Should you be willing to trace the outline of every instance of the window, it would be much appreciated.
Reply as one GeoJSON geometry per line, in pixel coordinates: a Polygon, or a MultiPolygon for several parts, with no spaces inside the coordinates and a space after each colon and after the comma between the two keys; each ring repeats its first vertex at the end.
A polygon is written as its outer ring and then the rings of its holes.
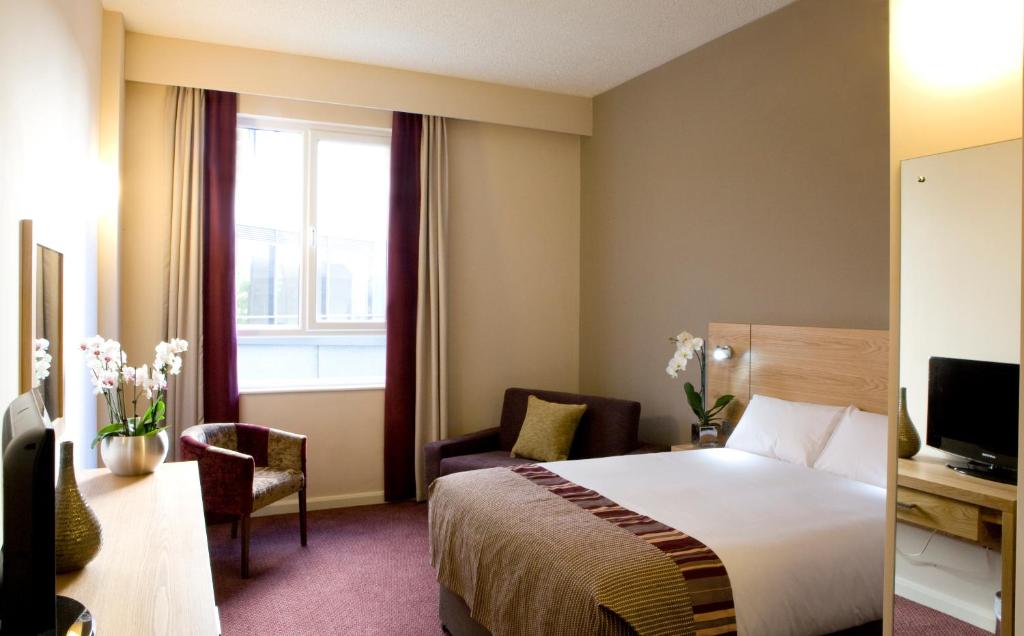
{"type": "Polygon", "coordinates": [[[389,189],[390,136],[388,132],[325,127],[239,117],[235,205],[236,257],[236,300],[239,386],[244,390],[380,385],[384,384],[387,232],[389,189]]]}

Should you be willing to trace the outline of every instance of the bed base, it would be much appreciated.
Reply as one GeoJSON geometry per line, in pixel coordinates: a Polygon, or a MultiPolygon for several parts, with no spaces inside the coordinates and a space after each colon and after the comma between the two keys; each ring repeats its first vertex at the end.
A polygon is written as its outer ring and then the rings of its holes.
{"type": "MultiPolygon", "coordinates": [[[[461,597],[439,584],[439,614],[443,631],[451,636],[493,636],[487,629],[471,617],[469,608],[461,597]]],[[[882,632],[882,621],[878,620],[834,633],[827,636],[880,636],[882,632]]]]}

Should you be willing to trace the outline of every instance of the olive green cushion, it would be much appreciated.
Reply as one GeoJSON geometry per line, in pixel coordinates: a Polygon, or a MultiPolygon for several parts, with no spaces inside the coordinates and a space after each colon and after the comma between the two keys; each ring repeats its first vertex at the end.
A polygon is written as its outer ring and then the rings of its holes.
{"type": "Polygon", "coordinates": [[[516,442],[511,452],[511,456],[542,461],[558,461],[567,459],[579,421],[586,409],[586,405],[563,404],[544,401],[530,394],[523,424],[516,442]]]}

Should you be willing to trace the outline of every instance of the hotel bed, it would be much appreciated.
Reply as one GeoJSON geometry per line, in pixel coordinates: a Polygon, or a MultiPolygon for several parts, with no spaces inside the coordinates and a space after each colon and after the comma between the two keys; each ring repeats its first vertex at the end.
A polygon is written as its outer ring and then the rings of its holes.
{"type": "MultiPolygon", "coordinates": [[[[522,634],[783,634],[880,633],[883,586],[885,490],[866,479],[843,468],[850,455],[865,452],[856,408],[849,407],[823,430],[800,438],[787,449],[769,431],[753,436],[755,416],[748,414],[727,448],[542,463],[533,468],[501,468],[450,475],[433,483],[430,512],[432,556],[441,587],[441,620],[454,636],[522,634]]],[[[710,375],[713,394],[722,386],[739,395],[741,409],[751,403],[751,394],[835,405],[851,404],[876,409],[885,403],[885,332],[726,325],[711,325],[710,346],[728,341],[738,355],[710,375]],[[801,376],[796,392],[785,387],[801,376]]],[[[874,440],[884,440],[884,417],[873,416],[874,440]]],[[[805,422],[798,417],[785,426],[800,433],[805,422]]],[[[754,398],[762,412],[771,399],[754,398]]],[[[869,451],[876,466],[881,453],[869,451]]]]}

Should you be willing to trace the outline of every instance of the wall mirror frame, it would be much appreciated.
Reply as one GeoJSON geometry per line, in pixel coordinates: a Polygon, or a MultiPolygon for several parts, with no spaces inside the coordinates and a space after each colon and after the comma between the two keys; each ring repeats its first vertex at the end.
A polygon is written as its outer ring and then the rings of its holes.
{"type": "Polygon", "coordinates": [[[26,392],[37,386],[43,403],[52,420],[63,417],[65,404],[64,385],[65,348],[63,327],[64,295],[63,251],[47,237],[35,234],[32,220],[21,220],[20,225],[20,292],[19,325],[19,391],[26,392]],[[48,377],[40,382],[35,378],[34,341],[44,337],[49,343],[49,353],[52,357],[48,377]]]}
{"type": "MultiPolygon", "coordinates": [[[[936,374],[931,363],[975,365],[970,373],[993,380],[979,369],[1020,363],[1022,141],[1016,138],[901,160],[899,167],[899,214],[894,232],[898,258],[894,262],[898,283],[894,290],[899,316],[895,329],[899,335],[891,392],[906,386],[901,410],[890,407],[892,425],[918,431],[921,446],[906,459],[895,459],[900,446],[890,431],[890,459],[897,488],[890,487],[892,526],[892,619],[906,612],[915,619],[893,620],[894,625],[918,624],[925,617],[947,624],[989,632],[1012,633],[1016,612],[1017,488],[994,479],[962,475],[950,469],[975,457],[974,447],[1016,457],[1018,430],[1016,376],[1006,382],[989,381],[980,389],[965,375],[936,374]],[[959,416],[959,404],[977,404],[978,418],[959,416]],[[952,427],[943,412],[958,414],[952,427]]],[[[894,628],[896,636],[910,632],[894,628]]]]}

